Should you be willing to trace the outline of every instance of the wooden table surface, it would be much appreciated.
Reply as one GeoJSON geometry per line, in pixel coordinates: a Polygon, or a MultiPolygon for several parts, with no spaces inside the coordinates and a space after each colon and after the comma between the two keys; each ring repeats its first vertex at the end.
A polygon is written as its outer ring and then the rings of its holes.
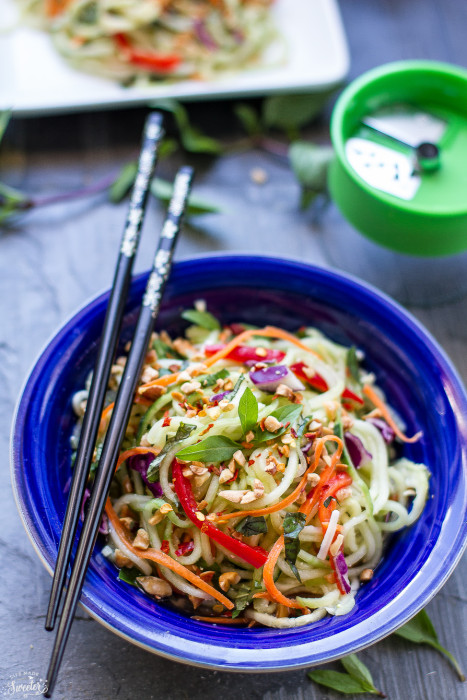
{"type": "MultiPolygon", "coordinates": [[[[26,536],[15,508],[9,482],[8,446],[11,418],[22,382],[41,347],[63,320],[99,290],[109,286],[127,204],[113,206],[103,194],[30,213],[0,233],[0,466],[4,484],[0,510],[0,549],[2,562],[0,580],[0,680],[7,680],[15,673],[30,670],[44,676],[52,640],[43,627],[50,581],[26,536]]],[[[197,167],[196,191],[221,205],[223,214],[203,217],[185,231],[178,248],[179,259],[210,251],[268,252],[353,272],[399,299],[430,330],[451,357],[463,379],[467,380],[467,291],[465,255],[442,262],[417,261],[383,251],[354,232],[332,205],[319,221],[298,209],[298,187],[286,163],[254,149],[213,160],[205,158],[190,159],[197,167]],[[254,167],[264,168],[269,179],[265,185],[253,184],[249,174],[254,167]]],[[[262,698],[266,700],[334,699],[342,696],[311,684],[303,670],[272,675],[233,675],[187,667],[149,654],[107,631],[80,611],[74,624],[54,698],[72,700],[215,699],[262,698]]],[[[2,179],[35,195],[47,195],[85,186],[115,169],[136,155],[144,113],[143,109],[15,121],[9,129],[0,161],[2,179]]],[[[467,67],[467,3],[457,0],[354,0],[341,5],[352,57],[351,79],[369,68],[394,59],[424,58],[450,61],[467,67]]],[[[391,637],[361,653],[361,658],[372,668],[376,682],[394,700],[460,700],[467,697],[467,684],[461,684],[447,662],[434,651],[391,637]]],[[[467,670],[465,598],[466,558],[428,608],[441,638],[467,670]]],[[[229,103],[208,103],[190,108],[194,121],[229,140],[239,132],[229,103]]],[[[150,232],[158,229],[162,209],[151,203],[136,270],[148,269],[154,243],[150,232]]],[[[305,132],[311,140],[328,141],[328,120],[324,117],[305,132]]],[[[161,172],[170,177],[180,160],[174,156],[162,165],[161,172]]]]}

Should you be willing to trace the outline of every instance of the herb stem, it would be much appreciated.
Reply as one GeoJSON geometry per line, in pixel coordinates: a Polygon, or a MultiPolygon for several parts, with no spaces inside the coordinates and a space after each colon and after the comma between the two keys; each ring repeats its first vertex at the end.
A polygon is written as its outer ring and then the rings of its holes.
{"type": "Polygon", "coordinates": [[[466,678],[459,664],[453,655],[449,651],[433,640],[428,641],[426,642],[442,654],[447,657],[455,669],[461,682],[465,682],[466,678]]]}
{"type": "Polygon", "coordinates": [[[115,179],[117,173],[113,173],[102,178],[91,185],[66,192],[58,194],[41,197],[33,197],[29,199],[27,208],[47,206],[80,198],[100,193],[106,190],[111,186],[115,179]]]}

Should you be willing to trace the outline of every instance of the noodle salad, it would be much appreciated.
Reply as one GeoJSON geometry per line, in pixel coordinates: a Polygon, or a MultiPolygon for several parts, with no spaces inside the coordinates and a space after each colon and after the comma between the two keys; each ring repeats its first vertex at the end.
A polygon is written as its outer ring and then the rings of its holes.
{"type": "Polygon", "coordinates": [[[259,63],[267,47],[278,37],[270,12],[271,0],[19,0],[26,20],[37,24],[51,34],[56,49],[77,68],[127,84],[164,79],[214,79],[227,72],[242,70],[259,63]]]}
{"type": "MultiPolygon", "coordinates": [[[[422,513],[428,494],[429,472],[426,466],[398,457],[400,443],[418,441],[420,434],[407,437],[372,376],[361,367],[362,352],[335,343],[314,328],[303,328],[294,335],[276,327],[252,328],[237,323],[223,328],[201,300],[181,316],[191,322],[184,337],[172,338],[164,331],[152,336],[100,529],[109,537],[103,552],[119,569],[119,578],[158,600],[165,599],[202,622],[290,628],[311,623],[329,615],[344,615],[353,608],[358,587],[370,580],[382,556],[385,539],[392,533],[411,525],[422,513]]],[[[113,366],[92,469],[96,467],[126,358],[122,355],[113,366]]],[[[86,388],[73,396],[73,408],[82,417],[88,393],[86,388]]],[[[80,426],[79,420],[71,444],[76,449],[80,426]]]]}

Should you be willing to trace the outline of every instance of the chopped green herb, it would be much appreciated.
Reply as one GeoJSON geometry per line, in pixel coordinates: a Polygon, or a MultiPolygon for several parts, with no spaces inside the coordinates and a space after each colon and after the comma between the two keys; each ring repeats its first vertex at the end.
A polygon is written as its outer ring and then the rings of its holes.
{"type": "Polygon", "coordinates": [[[219,379],[224,379],[228,377],[230,373],[227,369],[223,369],[214,374],[200,376],[196,378],[200,382],[202,387],[206,387],[211,386],[216,384],[219,379]]]}
{"type": "Polygon", "coordinates": [[[226,398],[230,401],[235,397],[239,390],[242,384],[245,379],[245,377],[242,373],[237,380],[236,384],[232,390],[226,398]]]}
{"type": "Polygon", "coordinates": [[[360,383],[359,362],[358,360],[355,346],[351,346],[347,352],[346,365],[351,377],[359,384],[360,383]]]}
{"type": "Polygon", "coordinates": [[[235,527],[236,531],[246,536],[251,536],[259,534],[265,534],[268,530],[266,520],[264,516],[247,516],[235,527]]]}
{"type": "Polygon", "coordinates": [[[287,513],[283,522],[285,558],[297,579],[301,581],[299,573],[296,567],[296,561],[300,547],[299,536],[306,522],[306,514],[298,512],[296,513],[287,513]]]}
{"type": "Polygon", "coordinates": [[[164,458],[174,445],[188,438],[195,429],[194,425],[185,424],[181,421],[174,436],[166,439],[166,442],[162,450],[151,463],[148,468],[147,474],[147,478],[150,483],[157,481],[160,466],[164,458]]]}
{"type": "Polygon", "coordinates": [[[262,585],[258,582],[254,580],[253,585],[247,583],[243,583],[236,589],[231,588],[229,592],[230,597],[232,597],[235,603],[235,609],[232,614],[232,618],[238,617],[248,605],[251,601],[255,592],[262,590],[262,585]]]}
{"type": "Polygon", "coordinates": [[[358,694],[367,693],[384,698],[385,694],[374,686],[373,680],[369,669],[358,658],[354,653],[340,660],[340,661],[348,673],[344,673],[328,670],[318,670],[309,672],[308,675],[310,679],[319,684],[333,689],[343,694],[358,694]]]}
{"type": "Polygon", "coordinates": [[[210,330],[220,330],[221,328],[219,321],[210,313],[206,311],[199,311],[195,309],[190,309],[182,312],[181,317],[186,320],[205,329],[210,330]]]}
{"type": "Polygon", "coordinates": [[[259,427],[256,432],[255,439],[255,443],[261,443],[280,436],[285,433],[287,429],[286,426],[287,423],[292,423],[297,419],[301,412],[303,407],[301,404],[285,404],[269,414],[283,424],[283,427],[274,433],[266,430],[262,431],[259,427]]]}
{"type": "Polygon", "coordinates": [[[128,568],[124,566],[119,572],[118,578],[123,581],[133,586],[138,587],[136,580],[136,578],[143,575],[141,571],[135,567],[128,568]]]}

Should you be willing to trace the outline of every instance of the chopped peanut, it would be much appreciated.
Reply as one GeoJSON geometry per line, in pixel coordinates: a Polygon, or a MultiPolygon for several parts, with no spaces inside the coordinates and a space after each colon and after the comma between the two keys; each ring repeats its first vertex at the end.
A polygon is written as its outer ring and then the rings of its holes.
{"type": "Polygon", "coordinates": [[[165,503],[160,507],[159,512],[163,515],[164,515],[173,510],[172,506],[168,503],[165,503]]]}
{"type": "Polygon", "coordinates": [[[283,427],[283,424],[274,417],[272,416],[267,416],[267,417],[264,421],[264,427],[270,432],[276,432],[281,428],[283,427]]]}
{"type": "Polygon", "coordinates": [[[240,581],[240,576],[237,572],[229,571],[224,573],[219,576],[219,586],[225,593],[229,590],[231,585],[234,585],[240,581]]]}
{"type": "Polygon", "coordinates": [[[250,430],[250,431],[246,433],[245,438],[246,442],[249,443],[253,442],[255,436],[253,432],[253,431],[250,430]]]}
{"type": "Polygon", "coordinates": [[[154,576],[139,576],[136,580],[147,593],[154,596],[158,598],[167,597],[172,595],[172,589],[169,583],[166,581],[154,576]]]}
{"type": "Polygon", "coordinates": [[[241,450],[237,450],[233,455],[233,458],[237,464],[241,466],[245,466],[246,462],[245,456],[241,450]]]}
{"type": "Polygon", "coordinates": [[[361,582],[367,582],[371,580],[373,578],[374,572],[371,568],[367,568],[362,571],[359,578],[361,582]]]}
{"type": "Polygon", "coordinates": [[[220,417],[221,412],[221,408],[218,406],[214,406],[206,409],[206,413],[211,419],[216,420],[220,417]]]}
{"type": "Polygon", "coordinates": [[[149,546],[149,537],[147,532],[142,527],[138,531],[136,536],[133,542],[133,546],[138,549],[146,550],[149,546]]]}
{"type": "Polygon", "coordinates": [[[307,475],[307,480],[309,484],[313,487],[314,487],[319,483],[320,479],[319,475],[315,473],[311,473],[307,475]]]}
{"type": "Polygon", "coordinates": [[[292,401],[294,397],[294,393],[291,388],[284,384],[280,384],[276,389],[275,394],[278,396],[282,396],[292,401]]]}
{"type": "Polygon", "coordinates": [[[158,511],[148,520],[149,525],[154,526],[158,524],[163,520],[164,516],[165,515],[158,511]]]}
{"type": "Polygon", "coordinates": [[[115,563],[118,568],[128,567],[132,565],[132,561],[119,549],[115,549],[115,563]]]}
{"type": "Polygon", "coordinates": [[[223,484],[229,481],[234,477],[234,473],[228,468],[226,468],[222,470],[222,471],[219,478],[219,484],[223,484]]]}
{"type": "Polygon", "coordinates": [[[201,383],[195,380],[193,381],[187,381],[181,385],[180,390],[185,394],[189,394],[198,391],[201,387],[201,383]]]}
{"type": "Polygon", "coordinates": [[[153,380],[159,377],[159,372],[155,369],[150,366],[146,366],[141,375],[141,382],[144,384],[148,383],[153,380]]]}

